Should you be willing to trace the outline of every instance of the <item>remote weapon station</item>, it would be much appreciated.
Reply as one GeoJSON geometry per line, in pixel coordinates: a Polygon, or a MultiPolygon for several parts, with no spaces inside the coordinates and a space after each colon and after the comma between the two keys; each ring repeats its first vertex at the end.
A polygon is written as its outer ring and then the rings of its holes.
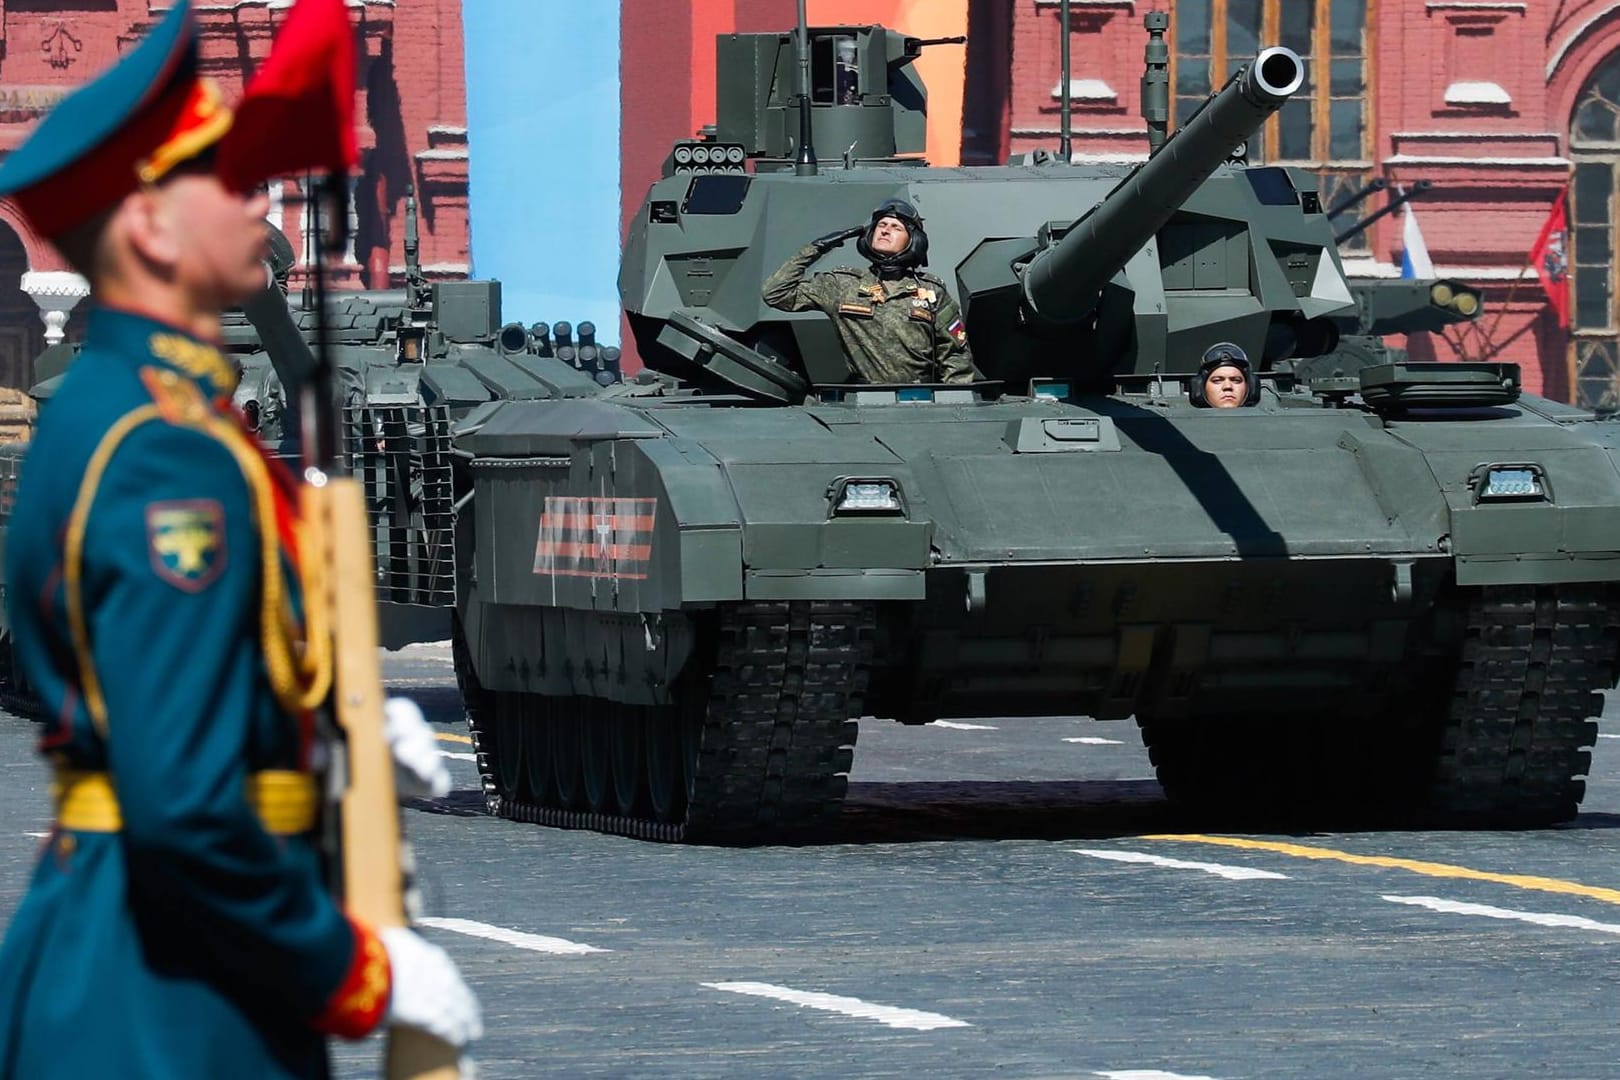
{"type": "Polygon", "coordinates": [[[1145,84],[1150,156],[1140,165],[1078,165],[1041,155],[1002,168],[934,169],[921,162],[925,93],[911,65],[927,43],[875,26],[721,37],[714,130],[675,147],[630,229],[618,285],[640,355],[657,373],[613,396],[489,402],[459,423],[454,442],[472,497],[458,524],[456,659],[489,805],[506,817],[667,840],[750,842],[792,838],[826,826],[839,811],[862,715],[921,725],[945,717],[1076,715],[1138,722],[1167,793],[1186,805],[1299,816],[1541,826],[1577,812],[1603,690],[1615,682],[1620,533],[1620,426],[1524,393],[1511,363],[1407,363],[1386,354],[1342,352],[1320,373],[1309,362],[1335,353],[1341,332],[1388,333],[1377,312],[1359,312],[1312,174],[1246,163],[1245,149],[1307,76],[1294,52],[1268,47],[1169,136],[1164,14],[1150,13],[1145,84]],[[861,221],[886,198],[906,199],[926,218],[930,266],[962,304],[979,383],[876,386],[856,381],[827,316],[772,310],[760,298],[763,280],[807,239],[861,221]],[[1196,377],[1206,349],[1235,343],[1253,363],[1251,408],[1201,409],[1196,377]]]}

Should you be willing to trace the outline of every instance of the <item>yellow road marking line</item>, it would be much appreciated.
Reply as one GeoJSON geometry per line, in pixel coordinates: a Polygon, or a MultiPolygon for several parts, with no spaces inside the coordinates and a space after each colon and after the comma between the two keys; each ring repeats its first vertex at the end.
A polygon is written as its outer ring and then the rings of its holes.
{"type": "Polygon", "coordinates": [[[1554,878],[1483,871],[1456,865],[1385,856],[1361,855],[1329,848],[1289,843],[1197,834],[1178,835],[1160,834],[1142,837],[1143,840],[1186,842],[1276,853],[1298,858],[1334,861],[1350,864],[1402,870],[1433,877],[1473,880],[1502,884],[1527,890],[1580,896],[1620,906],[1620,890],[1595,886],[1554,878]]]}
{"type": "Polygon", "coordinates": [[[436,734],[436,738],[440,741],[468,744],[472,743],[471,737],[464,735],[442,732],[436,734]]]}

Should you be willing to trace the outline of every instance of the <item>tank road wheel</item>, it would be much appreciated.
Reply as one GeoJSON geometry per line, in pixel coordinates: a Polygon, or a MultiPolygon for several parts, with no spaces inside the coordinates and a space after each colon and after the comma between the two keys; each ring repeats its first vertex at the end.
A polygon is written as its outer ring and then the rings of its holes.
{"type": "Polygon", "coordinates": [[[834,822],[842,806],[873,651],[877,609],[868,602],[813,601],[724,604],[701,626],[697,644],[666,706],[634,707],[603,700],[526,695],[517,725],[473,679],[463,640],[457,638],[457,664],[491,809],[509,818],[570,828],[589,828],[660,841],[756,842],[803,837],[834,822]],[[517,763],[504,762],[500,750],[515,744],[517,763]]]}
{"type": "Polygon", "coordinates": [[[658,822],[677,823],[684,820],[691,793],[691,784],[695,771],[706,699],[693,694],[682,704],[652,707],[646,710],[643,721],[647,789],[649,808],[658,822]]]}
{"type": "Polygon", "coordinates": [[[506,800],[522,800],[528,796],[523,789],[525,778],[524,758],[527,723],[527,695],[513,692],[495,692],[496,735],[495,740],[495,773],[502,797],[506,800]]]}
{"type": "Polygon", "coordinates": [[[1201,811],[1269,820],[1296,811],[1303,762],[1293,760],[1288,738],[1289,726],[1282,718],[1196,712],[1166,720],[1138,717],[1142,736],[1159,781],[1169,800],[1201,811]]]}
{"type": "Polygon", "coordinates": [[[1588,586],[1486,588],[1468,602],[1467,626],[1448,709],[1440,723],[1428,806],[1448,824],[1520,827],[1544,825],[1574,818],[1582,798],[1604,696],[1599,691],[1613,686],[1620,614],[1604,589],[1588,586]]]}
{"type": "Polygon", "coordinates": [[[504,800],[496,776],[497,761],[499,757],[495,729],[496,720],[494,695],[483,687],[472,667],[463,629],[459,617],[452,620],[452,650],[453,664],[464,707],[466,720],[488,812],[508,816],[508,800],[504,800]]]}
{"type": "Polygon", "coordinates": [[[611,810],[612,792],[610,745],[619,707],[616,703],[598,698],[580,699],[584,707],[580,710],[580,750],[583,793],[586,806],[593,812],[607,812],[611,810]]]}
{"type": "Polygon", "coordinates": [[[610,731],[609,747],[612,797],[611,809],[626,817],[640,816],[644,802],[646,742],[646,707],[616,704],[610,731]]]}
{"type": "Polygon", "coordinates": [[[872,605],[858,602],[817,601],[813,602],[750,602],[722,606],[713,671],[690,790],[686,837],[721,842],[755,842],[800,837],[831,825],[841,811],[853,749],[871,661],[877,615],[872,605]]]}
{"type": "Polygon", "coordinates": [[[527,798],[540,805],[550,804],[555,799],[554,772],[550,727],[553,714],[571,699],[539,694],[527,694],[525,698],[524,720],[526,727],[524,750],[524,771],[527,788],[527,798]]]}
{"type": "Polygon", "coordinates": [[[554,711],[549,723],[550,747],[553,769],[554,806],[564,809],[584,809],[584,787],[582,779],[581,744],[582,704],[587,698],[569,698],[566,704],[554,711]]]}

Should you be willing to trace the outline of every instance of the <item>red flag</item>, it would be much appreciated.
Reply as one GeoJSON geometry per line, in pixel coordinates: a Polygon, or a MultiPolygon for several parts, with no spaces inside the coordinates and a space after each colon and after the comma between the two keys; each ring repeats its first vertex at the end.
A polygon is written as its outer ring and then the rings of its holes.
{"type": "Polygon", "coordinates": [[[1570,293],[1567,249],[1568,230],[1566,202],[1568,193],[1567,188],[1559,193],[1530,253],[1530,262],[1534,266],[1560,327],[1568,328],[1570,321],[1570,293]]]}
{"type": "Polygon", "coordinates": [[[250,81],[238,106],[233,127],[221,142],[217,167],[221,179],[233,189],[246,191],[269,178],[307,170],[345,172],[358,162],[354,117],[356,63],[353,32],[343,0],[296,0],[263,65],[250,81]]]}

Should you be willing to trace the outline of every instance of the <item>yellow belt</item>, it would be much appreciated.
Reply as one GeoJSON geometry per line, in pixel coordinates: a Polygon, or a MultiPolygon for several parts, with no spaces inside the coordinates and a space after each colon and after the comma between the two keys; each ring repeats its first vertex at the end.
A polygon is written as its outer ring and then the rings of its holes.
{"type": "MultiPolygon", "coordinates": [[[[247,775],[246,797],[269,833],[287,836],[307,833],[314,828],[317,815],[316,785],[311,775],[291,770],[267,770],[247,775]]],[[[59,827],[66,830],[95,833],[114,833],[122,830],[121,810],[109,774],[103,772],[58,770],[50,787],[59,827]]]]}

